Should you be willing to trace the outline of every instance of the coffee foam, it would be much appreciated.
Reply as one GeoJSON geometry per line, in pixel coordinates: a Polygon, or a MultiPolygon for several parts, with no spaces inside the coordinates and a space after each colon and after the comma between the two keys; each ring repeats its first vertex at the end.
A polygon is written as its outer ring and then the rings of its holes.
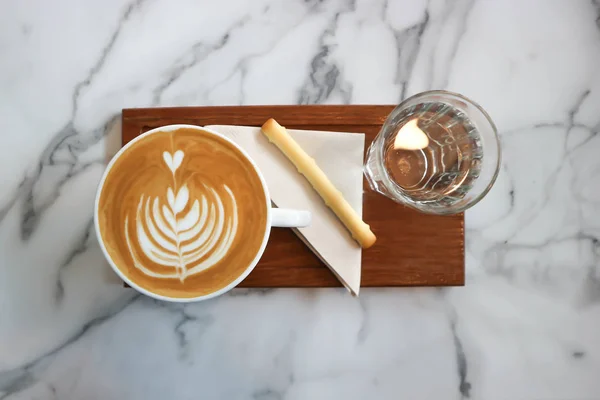
{"type": "Polygon", "coordinates": [[[122,272],[137,284],[155,293],[173,297],[193,297],[209,294],[226,286],[242,274],[260,249],[266,227],[267,205],[261,181],[250,162],[233,146],[223,139],[202,130],[187,128],[181,128],[175,131],[154,133],[134,144],[119,157],[107,175],[99,200],[99,221],[102,238],[112,260],[122,272]]]}

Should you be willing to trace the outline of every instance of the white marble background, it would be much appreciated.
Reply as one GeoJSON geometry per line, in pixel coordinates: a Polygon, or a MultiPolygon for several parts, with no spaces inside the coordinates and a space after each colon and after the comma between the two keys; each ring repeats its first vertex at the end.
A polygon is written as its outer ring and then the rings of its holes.
{"type": "Polygon", "coordinates": [[[600,5],[598,0],[501,0],[419,1],[329,0],[321,1],[273,0],[167,1],[0,0],[0,399],[258,399],[600,399],[600,5]],[[505,161],[498,182],[487,198],[467,214],[467,284],[465,288],[364,290],[358,300],[339,290],[294,290],[236,291],[213,301],[182,307],[155,302],[122,288],[103,260],[91,227],[92,199],[106,159],[118,149],[120,108],[134,106],[327,103],[396,103],[408,95],[431,88],[448,88],[476,99],[491,113],[501,133],[505,161]]]}

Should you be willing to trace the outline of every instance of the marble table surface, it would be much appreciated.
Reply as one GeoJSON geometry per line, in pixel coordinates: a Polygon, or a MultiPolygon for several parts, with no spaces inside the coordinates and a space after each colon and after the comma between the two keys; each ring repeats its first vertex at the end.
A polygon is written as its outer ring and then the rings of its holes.
{"type": "Polygon", "coordinates": [[[88,1],[0,0],[0,298],[0,399],[432,399],[600,399],[600,5],[597,0],[518,1],[232,0],[208,1],[126,0],[88,1]],[[322,103],[393,104],[416,92],[437,88],[456,90],[478,101],[490,112],[500,131],[504,154],[500,178],[485,200],[467,213],[466,286],[461,288],[365,289],[357,300],[342,290],[236,290],[215,300],[182,307],[156,302],[123,288],[103,259],[92,229],[92,199],[106,161],[120,146],[120,108],[136,106],[322,103]]]}

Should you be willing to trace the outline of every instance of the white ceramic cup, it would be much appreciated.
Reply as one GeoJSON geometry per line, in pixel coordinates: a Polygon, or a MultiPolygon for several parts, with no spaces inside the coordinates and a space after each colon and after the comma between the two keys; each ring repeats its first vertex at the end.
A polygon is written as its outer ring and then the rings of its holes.
{"type": "Polygon", "coordinates": [[[306,211],[272,208],[269,192],[263,175],[256,164],[242,148],[228,138],[215,131],[194,125],[177,124],[165,126],[153,129],[137,137],[121,148],[109,163],[100,181],[97,192],[94,209],[94,221],[97,238],[103,253],[108,262],[117,275],[130,286],[141,293],[156,299],[173,302],[185,303],[209,299],[227,292],[236,286],[248,276],[257,264],[263,253],[269,238],[272,227],[304,227],[309,225],[311,221],[311,213],[306,211]],[[264,205],[267,211],[266,226],[264,230],[264,235],[261,245],[254,258],[240,275],[227,286],[209,294],[192,298],[181,298],[164,296],[153,292],[137,284],[126,276],[115,263],[110,256],[103,242],[98,220],[99,200],[108,174],[115,163],[125,152],[129,148],[139,141],[151,135],[172,131],[181,128],[195,129],[210,133],[225,140],[240,151],[253,167],[261,181],[266,201],[264,205]]]}

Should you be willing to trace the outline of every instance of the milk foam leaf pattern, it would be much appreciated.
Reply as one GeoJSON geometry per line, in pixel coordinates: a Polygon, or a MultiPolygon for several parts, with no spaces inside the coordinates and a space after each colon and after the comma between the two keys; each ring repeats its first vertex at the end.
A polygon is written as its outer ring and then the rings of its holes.
{"type": "Polygon", "coordinates": [[[226,184],[219,190],[203,185],[192,192],[199,193],[199,199],[193,199],[188,183],[184,182],[178,187],[175,173],[182,164],[184,157],[184,152],[178,149],[175,153],[163,152],[163,159],[171,174],[173,185],[166,188],[166,202],[160,198],[141,195],[135,215],[135,238],[129,231],[130,226],[129,216],[126,217],[124,226],[127,245],[135,267],[147,275],[155,278],[178,279],[182,282],[189,276],[196,274],[216,264],[226,256],[231,247],[237,231],[238,221],[236,198],[226,184]],[[226,210],[226,203],[230,209],[226,210]]]}
{"type": "Polygon", "coordinates": [[[186,185],[184,185],[178,192],[174,202],[173,209],[176,214],[180,213],[185,207],[186,206],[188,201],[189,201],[189,191],[186,185]]]}

